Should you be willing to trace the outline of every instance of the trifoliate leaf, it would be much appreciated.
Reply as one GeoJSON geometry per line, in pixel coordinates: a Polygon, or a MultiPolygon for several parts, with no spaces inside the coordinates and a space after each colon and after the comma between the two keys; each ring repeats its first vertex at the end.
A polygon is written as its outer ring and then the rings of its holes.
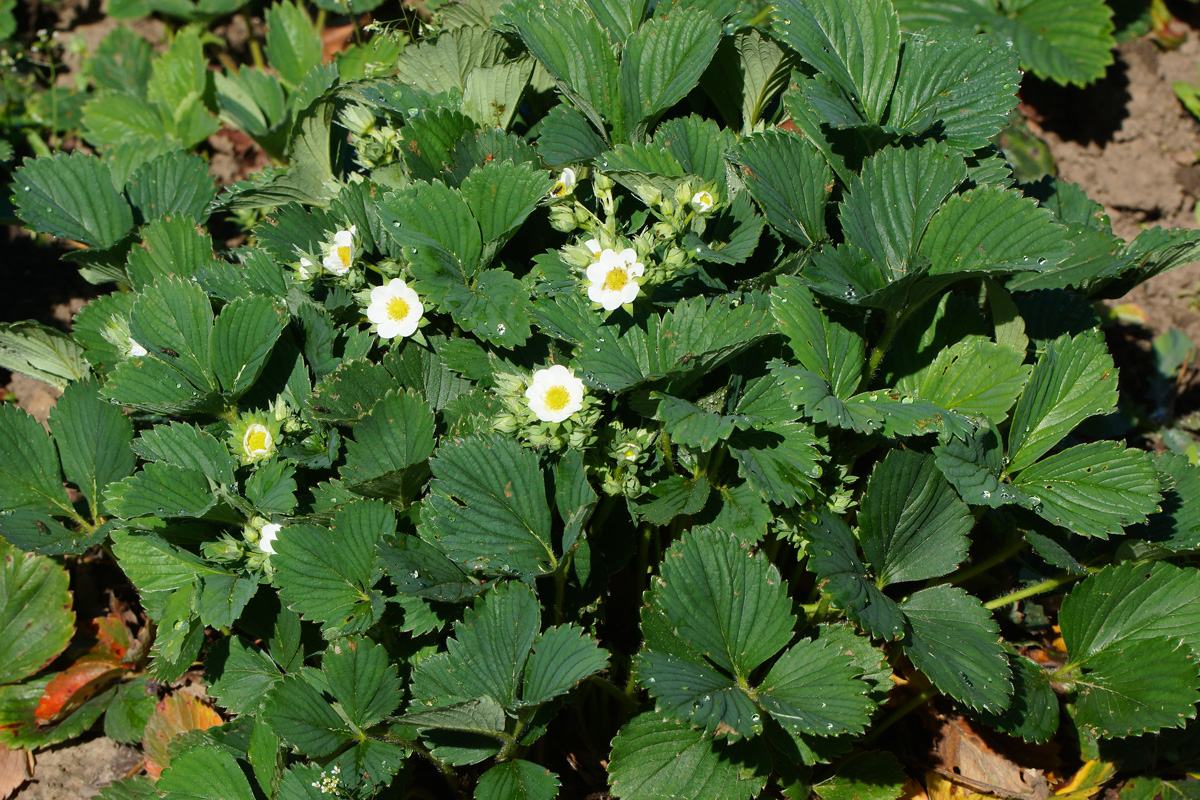
{"type": "Polygon", "coordinates": [[[1148,514],[1154,513],[1161,498],[1159,480],[1148,454],[1144,451],[1125,448],[1121,442],[1096,442],[1074,447],[1043,459],[1022,471],[1013,484],[1014,488],[1027,494],[1032,500],[1034,510],[1045,519],[1081,535],[1103,538],[1122,533],[1124,527],[1144,522],[1148,514]]]}
{"type": "Polygon", "coordinates": [[[224,708],[236,714],[251,712],[258,708],[270,688],[282,678],[281,672],[265,652],[249,647],[239,636],[230,636],[221,639],[209,650],[205,662],[205,677],[208,693],[224,708]]]}
{"type": "Polygon", "coordinates": [[[376,542],[395,534],[396,519],[391,507],[377,501],[364,500],[350,503],[334,516],[331,529],[302,524],[284,527],[274,545],[276,553],[270,557],[279,577],[280,594],[288,606],[306,618],[321,623],[326,630],[352,632],[362,630],[374,623],[382,612],[383,598],[373,587],[379,576],[375,566],[376,542]]]}
{"type": "Polygon", "coordinates": [[[964,559],[970,543],[967,535],[974,524],[974,517],[936,467],[933,457],[911,451],[894,450],[877,464],[868,483],[858,518],[863,551],[878,577],[879,587],[894,583],[939,577],[953,571],[964,559]]]}
{"type": "Polygon", "coordinates": [[[826,240],[825,207],[831,175],[829,168],[819,152],[803,138],[781,131],[773,130],[745,138],[730,154],[729,159],[739,167],[750,193],[772,227],[801,243],[817,243],[826,240]]]}
{"type": "Polygon", "coordinates": [[[997,713],[1009,707],[1013,690],[1008,659],[1000,643],[998,626],[979,600],[957,587],[942,585],[917,592],[900,605],[906,619],[907,635],[903,642],[905,652],[939,690],[971,708],[997,713]]]}
{"type": "MultiPolygon", "coordinates": [[[[635,132],[644,130],[665,111],[678,102],[694,88],[711,60],[721,37],[720,27],[711,15],[693,8],[682,8],[649,20],[632,33],[625,43],[620,68],[619,86],[624,108],[624,118],[629,130],[635,132]]],[[[622,139],[629,133],[618,125],[617,136],[622,139]]]]}
{"type": "Polygon", "coordinates": [[[48,557],[25,554],[0,538],[0,685],[19,681],[44,667],[65,649],[73,634],[75,617],[71,609],[72,599],[68,589],[68,574],[48,557]]]}
{"type": "Polygon", "coordinates": [[[823,641],[801,640],[786,651],[775,663],[756,691],[763,708],[788,731],[819,736],[833,736],[845,733],[859,733],[866,727],[875,704],[867,695],[868,686],[857,678],[860,670],[839,647],[823,641]]]}
{"type": "Polygon", "coordinates": [[[528,291],[509,271],[501,269],[490,269],[479,272],[471,286],[457,285],[450,288],[444,300],[444,305],[451,313],[456,323],[469,332],[489,343],[508,348],[514,348],[524,344],[531,334],[531,318],[528,291]]]}
{"type": "Polygon", "coordinates": [[[93,247],[106,248],[118,243],[134,224],[129,205],[114,186],[108,165],[98,157],[75,152],[71,154],[59,153],[53,156],[26,160],[13,174],[16,213],[29,228],[62,238],[75,240],[93,247]]]}
{"type": "Polygon", "coordinates": [[[808,540],[809,566],[821,581],[822,589],[830,595],[836,605],[845,609],[851,618],[858,620],[873,637],[887,639],[898,639],[903,632],[904,618],[895,602],[886,596],[867,576],[867,570],[857,554],[855,537],[846,523],[826,510],[819,511],[816,521],[805,528],[804,536],[808,540]]]}
{"type": "Polygon", "coordinates": [[[725,800],[749,800],[761,791],[771,770],[765,749],[755,741],[729,744],[708,737],[702,732],[670,719],[664,720],[652,709],[633,717],[622,727],[613,741],[609,778],[614,795],[624,800],[665,800],[672,797],[687,800],[721,797],[725,800]]]}
{"type": "Polygon", "coordinates": [[[471,437],[443,444],[429,463],[434,477],[422,506],[421,533],[424,538],[436,540],[451,559],[469,568],[500,574],[536,575],[551,571],[558,562],[551,541],[551,522],[543,475],[536,454],[508,438],[492,435],[471,437]]]}
{"type": "Polygon", "coordinates": [[[1009,470],[1016,473],[1031,464],[1056,445],[1081,422],[1091,416],[1110,412],[1117,403],[1117,373],[1102,334],[1095,330],[1072,337],[1067,334],[1049,343],[1035,366],[1013,413],[1008,439],[1009,470]]]}
{"type": "Polygon", "coordinates": [[[479,226],[462,195],[440,182],[413,184],[386,198],[378,207],[379,214],[392,238],[410,256],[409,263],[417,282],[417,291],[435,302],[441,302],[451,287],[465,284],[480,266],[483,244],[479,226]]]}

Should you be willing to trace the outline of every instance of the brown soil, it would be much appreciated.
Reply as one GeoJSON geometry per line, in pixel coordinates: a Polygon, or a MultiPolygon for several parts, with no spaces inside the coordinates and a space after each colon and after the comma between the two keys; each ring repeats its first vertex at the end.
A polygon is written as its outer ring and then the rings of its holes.
{"type": "Polygon", "coordinates": [[[143,760],[139,749],[119,744],[103,736],[85,740],[80,740],[39,751],[35,756],[35,767],[33,779],[14,795],[15,800],[73,800],[93,797],[103,787],[135,770],[143,760]]]}

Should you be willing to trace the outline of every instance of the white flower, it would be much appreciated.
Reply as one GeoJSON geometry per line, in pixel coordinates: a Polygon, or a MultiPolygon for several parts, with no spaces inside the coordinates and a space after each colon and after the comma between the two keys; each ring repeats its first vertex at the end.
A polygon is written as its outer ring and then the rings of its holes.
{"type": "Polygon", "coordinates": [[[248,426],[243,436],[242,443],[243,452],[247,460],[256,460],[269,456],[273,449],[274,443],[272,434],[264,424],[255,423],[248,426]]]}
{"type": "Polygon", "coordinates": [[[637,261],[636,251],[627,248],[619,254],[611,249],[605,249],[600,255],[598,261],[587,268],[586,276],[589,281],[588,294],[589,299],[599,304],[607,311],[612,311],[624,304],[632,302],[639,294],[640,286],[636,279],[643,276],[645,269],[644,265],[637,261]]]}
{"type": "Polygon", "coordinates": [[[550,191],[551,197],[560,198],[572,192],[576,184],[576,173],[570,168],[564,168],[561,173],[559,178],[550,191]]]}
{"type": "Polygon", "coordinates": [[[369,320],[377,326],[378,335],[385,339],[410,336],[416,331],[423,314],[424,307],[417,293],[413,290],[400,278],[391,279],[386,285],[373,288],[370,294],[370,303],[366,313],[369,320]]]}
{"type": "Polygon", "coordinates": [[[333,243],[323,261],[324,268],[334,275],[341,276],[348,272],[354,260],[354,238],[357,227],[352,225],[348,230],[340,230],[335,233],[333,243]]]}
{"type": "Polygon", "coordinates": [[[301,280],[308,280],[316,276],[320,271],[311,260],[305,257],[301,257],[299,263],[298,273],[301,280]]]}
{"type": "Polygon", "coordinates": [[[557,423],[565,420],[583,408],[582,402],[585,390],[583,382],[569,369],[561,365],[555,365],[534,373],[531,383],[525,393],[530,410],[542,421],[557,423]]]}
{"type": "Polygon", "coordinates": [[[691,204],[699,214],[705,214],[713,208],[715,201],[711,193],[707,191],[699,191],[692,196],[691,200],[691,204]]]}
{"type": "Polygon", "coordinates": [[[262,527],[259,543],[259,547],[262,552],[270,555],[275,553],[273,545],[277,538],[279,533],[283,526],[275,523],[268,523],[262,527]]]}
{"type": "Polygon", "coordinates": [[[588,249],[594,258],[599,258],[602,252],[602,249],[599,242],[595,237],[584,242],[584,247],[588,249]]]}
{"type": "Polygon", "coordinates": [[[129,357],[142,357],[148,355],[148,350],[130,336],[129,339],[129,357]]]}

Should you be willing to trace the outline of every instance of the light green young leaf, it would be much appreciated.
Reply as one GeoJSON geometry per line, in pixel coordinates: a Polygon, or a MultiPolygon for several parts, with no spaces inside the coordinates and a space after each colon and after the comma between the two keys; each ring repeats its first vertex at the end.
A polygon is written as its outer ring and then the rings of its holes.
{"type": "Polygon", "coordinates": [[[793,61],[778,44],[752,29],[724,38],[718,48],[710,68],[705,74],[701,84],[717,105],[728,127],[748,133],[756,128],[766,107],[786,85],[793,61]]]}
{"type": "Polygon", "coordinates": [[[270,63],[284,81],[293,86],[299,85],[310,68],[322,63],[323,50],[319,33],[304,8],[286,0],[271,5],[265,14],[267,30],[265,51],[270,63]]]}
{"type": "Polygon", "coordinates": [[[835,83],[868,122],[881,123],[892,93],[899,58],[901,42],[898,17],[891,3],[868,0],[783,0],[775,6],[773,33],[798,52],[802,58],[835,83]]]}
{"type": "Polygon", "coordinates": [[[1122,442],[1104,441],[1076,446],[1043,459],[1023,470],[1014,481],[1014,488],[1032,497],[1034,510],[1045,519],[1081,535],[1103,538],[1121,534],[1125,527],[1145,522],[1148,515],[1155,512],[1161,499],[1159,480],[1148,453],[1141,450],[1126,449],[1122,442]]]}
{"type": "Polygon", "coordinates": [[[551,522],[543,475],[536,455],[509,438],[491,435],[471,437],[443,444],[429,463],[434,477],[422,506],[420,531],[424,538],[436,540],[451,559],[468,567],[496,574],[537,575],[552,571],[558,563],[551,544],[551,522]]]}
{"type": "Polygon", "coordinates": [[[1017,472],[1031,464],[1056,445],[1081,422],[1092,415],[1110,413],[1117,403],[1117,372],[1100,331],[1091,331],[1074,337],[1066,335],[1048,343],[1032,372],[1014,411],[1008,438],[1009,472],[1017,472]]]}
{"type": "Polygon", "coordinates": [[[940,351],[934,361],[919,371],[902,377],[895,388],[920,398],[940,408],[965,414],[982,416],[997,425],[1004,421],[1026,382],[1031,368],[1023,364],[1024,354],[986,340],[972,338],[957,343],[940,351]]]}
{"type": "Polygon", "coordinates": [[[780,330],[786,337],[801,366],[823,378],[838,398],[847,399],[859,384],[865,364],[865,341],[859,333],[845,324],[835,315],[819,306],[812,292],[796,279],[784,276],[771,296],[771,310],[780,330]]]}
{"type": "Polygon", "coordinates": [[[557,775],[544,767],[526,760],[515,759],[511,761],[498,763],[481,776],[475,790],[474,800],[553,800],[558,796],[559,782],[557,775]]]}
{"type": "Polygon", "coordinates": [[[1010,706],[1013,689],[1008,659],[1000,643],[999,629],[991,615],[979,600],[957,587],[942,585],[917,592],[900,605],[906,619],[907,635],[902,643],[908,656],[939,690],[970,708],[997,713],[1010,706]]]}
{"type": "Polygon", "coordinates": [[[393,508],[377,501],[363,500],[348,504],[334,516],[332,528],[320,528],[310,525],[289,525],[282,530],[274,545],[276,552],[271,558],[279,576],[280,594],[289,607],[307,618],[320,623],[328,631],[357,632],[372,625],[382,612],[383,600],[379,592],[372,588],[380,576],[375,564],[377,542],[395,534],[396,522],[393,508]]]}
{"type": "Polygon", "coordinates": [[[23,679],[44,667],[66,648],[73,634],[75,619],[66,571],[49,558],[24,554],[0,537],[0,685],[12,683],[23,679]]]}
{"type": "Polygon", "coordinates": [[[11,323],[0,323],[0,367],[40,380],[59,389],[65,388],[69,382],[83,378],[88,372],[89,365],[84,356],[84,350],[71,336],[53,328],[31,321],[11,323]]]}
{"type": "Polygon", "coordinates": [[[688,800],[719,797],[723,800],[750,800],[763,789],[770,771],[765,750],[755,742],[738,742],[728,745],[674,720],[665,719],[651,708],[632,718],[622,727],[613,741],[609,779],[614,795],[624,800],[665,800],[672,797],[688,800]]]}
{"type": "Polygon", "coordinates": [[[964,559],[970,543],[968,535],[975,522],[970,510],[959,498],[937,468],[933,457],[913,451],[892,450],[875,468],[867,485],[858,517],[862,549],[878,578],[878,586],[939,577],[953,571],[964,559]]]}
{"type": "Polygon", "coordinates": [[[13,174],[16,214],[30,229],[62,238],[75,240],[93,247],[106,248],[118,243],[134,224],[129,206],[113,184],[109,168],[100,158],[76,152],[69,155],[60,153],[48,158],[27,159],[13,174]]]}
{"type": "Polygon", "coordinates": [[[133,433],[132,424],[122,413],[120,408],[101,399],[95,382],[81,381],[70,385],[59,399],[50,416],[49,425],[60,455],[66,479],[75,484],[88,501],[94,517],[99,517],[101,496],[108,485],[131,474],[135,465],[134,452],[130,449],[133,433]]]}
{"type": "Polygon", "coordinates": [[[482,127],[507,130],[515,115],[521,98],[529,84],[535,63],[532,59],[522,59],[492,66],[480,67],[469,74],[464,92],[462,107],[464,112],[482,127]]]}
{"type": "Polygon", "coordinates": [[[825,207],[831,175],[828,165],[817,150],[804,138],[777,129],[744,138],[728,158],[739,167],[750,193],[772,227],[801,243],[818,243],[826,239],[825,207]]]}

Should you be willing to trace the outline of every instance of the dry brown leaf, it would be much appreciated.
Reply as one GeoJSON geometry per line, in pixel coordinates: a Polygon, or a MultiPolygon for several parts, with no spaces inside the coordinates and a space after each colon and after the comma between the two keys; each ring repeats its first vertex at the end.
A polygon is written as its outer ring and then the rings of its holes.
{"type": "MultiPolygon", "coordinates": [[[[964,717],[945,720],[939,730],[935,747],[935,770],[952,781],[978,793],[1020,800],[1045,800],[1052,794],[1050,784],[1042,770],[1020,765],[996,750],[976,731],[964,717]]],[[[932,789],[929,797],[934,800],[932,789]]]]}
{"type": "Polygon", "coordinates": [[[32,756],[27,750],[11,750],[0,745],[0,800],[8,798],[32,776],[32,756]]]}
{"type": "Polygon", "coordinates": [[[143,741],[146,758],[146,773],[156,780],[169,762],[168,747],[172,740],[183,733],[192,730],[202,730],[222,724],[223,720],[214,710],[192,696],[176,692],[158,703],[146,726],[143,741]]]}

